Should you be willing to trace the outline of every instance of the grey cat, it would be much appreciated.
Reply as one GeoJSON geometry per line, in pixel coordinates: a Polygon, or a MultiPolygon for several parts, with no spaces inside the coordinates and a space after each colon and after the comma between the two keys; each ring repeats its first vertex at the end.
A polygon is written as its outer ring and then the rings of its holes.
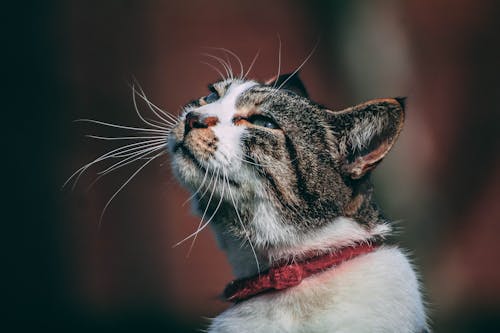
{"type": "Polygon", "coordinates": [[[138,116],[149,128],[141,128],[84,120],[92,123],[140,132],[140,135],[120,137],[92,137],[107,140],[139,140],[107,152],[78,170],[68,180],[77,180],[91,166],[111,159],[116,162],[102,171],[101,176],[138,160],[147,159],[106,203],[102,215],[115,196],[146,166],[164,153],[166,140],[172,159],[172,166],[180,181],[193,191],[194,206],[201,216],[201,221],[196,231],[181,242],[193,238],[210,224],[215,233],[219,245],[226,253],[236,279],[228,284],[223,294],[226,300],[235,303],[211,322],[208,332],[382,332],[427,332],[426,316],[416,275],[405,254],[395,245],[390,245],[387,239],[392,233],[391,223],[384,216],[374,200],[370,173],[384,158],[396,141],[404,122],[404,98],[375,99],[341,111],[333,111],[310,100],[297,71],[263,83],[242,78],[223,79],[209,86],[210,93],[186,105],[180,117],[176,118],[153,105],[140,90],[134,89],[134,102],[138,116]],[[159,121],[153,121],[142,116],[136,104],[136,96],[140,97],[159,121]]]}
{"type": "Polygon", "coordinates": [[[422,332],[427,329],[425,312],[417,278],[407,258],[397,246],[388,244],[385,240],[391,233],[391,223],[385,218],[374,200],[370,173],[382,160],[394,144],[402,128],[404,120],[404,98],[377,99],[340,111],[333,111],[310,100],[298,74],[280,76],[266,83],[243,79],[224,79],[209,86],[210,94],[186,105],[168,139],[173,168],[181,182],[194,192],[194,201],[203,221],[194,236],[208,225],[212,226],[220,246],[226,253],[236,278],[225,290],[225,298],[235,304],[212,321],[208,332],[422,332]]]}

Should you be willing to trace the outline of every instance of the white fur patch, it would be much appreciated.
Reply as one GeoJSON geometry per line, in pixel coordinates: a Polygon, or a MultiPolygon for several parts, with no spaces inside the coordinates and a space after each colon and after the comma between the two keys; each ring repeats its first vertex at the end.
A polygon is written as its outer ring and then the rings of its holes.
{"type": "Polygon", "coordinates": [[[282,244],[295,237],[295,227],[282,221],[278,211],[276,211],[271,202],[264,200],[258,200],[255,205],[253,219],[251,223],[251,227],[255,233],[255,245],[259,248],[267,248],[271,245],[276,244],[282,244]]]}
{"type": "Polygon", "coordinates": [[[209,160],[210,167],[223,167],[229,173],[235,173],[234,176],[238,174],[234,172],[239,169],[243,156],[241,144],[241,140],[242,136],[245,131],[245,127],[241,126],[237,126],[232,122],[236,111],[235,105],[238,98],[243,92],[258,84],[252,81],[242,82],[237,81],[232,83],[227,92],[218,100],[209,104],[196,108],[196,112],[204,115],[217,117],[219,121],[216,125],[210,128],[218,139],[217,148],[214,155],[214,158],[209,160]]]}
{"type": "Polygon", "coordinates": [[[369,146],[369,145],[376,136],[383,132],[383,131],[388,125],[388,121],[387,117],[378,117],[363,117],[362,119],[356,118],[355,124],[349,134],[349,142],[352,149],[356,149],[361,150],[369,146]]]}

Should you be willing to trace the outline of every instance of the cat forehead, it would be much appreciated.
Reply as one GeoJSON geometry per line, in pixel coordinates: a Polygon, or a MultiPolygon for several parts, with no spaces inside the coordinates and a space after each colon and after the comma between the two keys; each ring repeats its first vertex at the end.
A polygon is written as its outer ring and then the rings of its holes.
{"type": "Polygon", "coordinates": [[[259,85],[257,82],[253,81],[241,81],[237,80],[239,81],[234,81],[230,83],[226,86],[224,94],[221,99],[221,101],[228,101],[235,104],[238,98],[240,98],[246,92],[250,90],[251,88],[259,85]]]}
{"type": "Polygon", "coordinates": [[[209,88],[216,91],[221,97],[219,101],[221,103],[225,103],[229,102],[236,107],[240,107],[246,105],[260,104],[273,101],[278,102],[292,102],[290,101],[299,97],[299,96],[289,90],[277,89],[270,85],[253,80],[229,79],[223,81],[219,81],[213,84],[209,85],[209,88]]]}
{"type": "Polygon", "coordinates": [[[214,109],[212,108],[223,106],[234,111],[241,106],[242,102],[245,104],[256,102],[255,98],[251,98],[254,93],[254,88],[263,86],[259,83],[252,80],[227,80],[218,82],[208,87],[216,91],[220,97],[217,101],[213,102],[201,107],[203,109],[214,109]]]}
{"type": "Polygon", "coordinates": [[[232,79],[228,79],[219,81],[208,85],[210,90],[215,90],[223,100],[226,97],[233,97],[231,98],[237,97],[252,87],[259,85],[259,83],[253,80],[232,79]]]}
{"type": "Polygon", "coordinates": [[[303,109],[310,107],[311,102],[306,98],[301,97],[294,92],[286,89],[278,89],[271,85],[253,80],[249,80],[238,78],[220,80],[208,85],[208,88],[211,93],[215,93],[219,96],[215,101],[208,103],[205,102],[205,96],[196,101],[187,104],[184,110],[184,113],[196,110],[197,112],[208,113],[212,113],[217,112],[220,116],[221,106],[227,113],[241,111],[245,112],[250,111],[255,112],[254,106],[259,106],[260,111],[266,113],[272,113],[278,116],[281,114],[285,115],[290,115],[291,111],[295,114],[303,109]]]}

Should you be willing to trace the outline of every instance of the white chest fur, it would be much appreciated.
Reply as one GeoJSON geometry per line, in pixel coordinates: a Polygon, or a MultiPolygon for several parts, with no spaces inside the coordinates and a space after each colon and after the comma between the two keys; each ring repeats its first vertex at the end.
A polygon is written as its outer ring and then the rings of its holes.
{"type": "Polygon", "coordinates": [[[338,267],[305,279],[299,286],[280,292],[263,294],[233,306],[214,319],[208,331],[213,333],[232,332],[268,332],[299,332],[303,333],[324,332],[378,332],[389,333],[422,332],[426,326],[425,312],[423,307],[417,279],[411,266],[401,250],[395,247],[382,247],[375,251],[346,262],[338,267]]]}

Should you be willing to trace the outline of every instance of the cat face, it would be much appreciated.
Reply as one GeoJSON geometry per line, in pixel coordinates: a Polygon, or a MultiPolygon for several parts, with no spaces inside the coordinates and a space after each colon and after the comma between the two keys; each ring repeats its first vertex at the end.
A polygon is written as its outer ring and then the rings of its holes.
{"type": "Polygon", "coordinates": [[[214,217],[214,223],[222,224],[224,231],[240,238],[246,237],[262,247],[277,246],[297,234],[303,234],[321,227],[342,216],[351,217],[368,228],[380,222],[380,214],[371,200],[371,186],[368,179],[370,171],[382,160],[398,136],[403,122],[403,101],[399,99],[378,99],[341,111],[334,112],[309,100],[303,84],[297,76],[284,75],[271,82],[264,83],[238,79],[219,81],[209,86],[209,94],[185,106],[177,124],[169,136],[169,148],[173,158],[173,168],[180,180],[194,192],[201,214],[214,217]]]}

